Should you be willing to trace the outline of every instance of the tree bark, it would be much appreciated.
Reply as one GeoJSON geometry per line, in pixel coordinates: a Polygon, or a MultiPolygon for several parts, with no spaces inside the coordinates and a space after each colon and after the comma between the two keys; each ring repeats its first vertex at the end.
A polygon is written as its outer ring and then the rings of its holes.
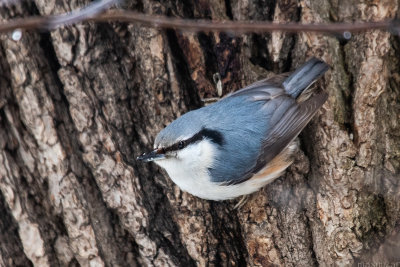
{"type": "MultiPolygon", "coordinates": [[[[0,266],[266,266],[273,265],[284,266],[345,265],[374,263],[400,264],[400,37],[378,30],[353,35],[349,41],[340,36],[306,33],[291,34],[278,32],[262,34],[194,33],[153,29],[125,23],[83,23],[47,32],[25,32],[17,42],[8,34],[0,37],[0,266]],[[203,105],[201,99],[218,96],[213,74],[220,74],[224,95],[262,78],[294,69],[312,56],[322,58],[332,67],[319,85],[330,93],[330,97],[300,137],[302,150],[294,163],[283,176],[250,197],[241,209],[233,209],[238,200],[218,202],[202,200],[181,191],[170,180],[164,171],[152,164],[146,165],[135,162],[135,157],[151,148],[156,134],[169,123],[184,113],[203,105]]],[[[310,23],[315,22],[375,21],[399,17],[398,1],[317,0],[253,1],[145,1],[130,2],[121,7],[149,14],[218,20],[253,20],[310,23]]],[[[32,15],[60,14],[83,6],[90,1],[53,1],[35,0],[0,6],[1,20],[32,15]]]]}

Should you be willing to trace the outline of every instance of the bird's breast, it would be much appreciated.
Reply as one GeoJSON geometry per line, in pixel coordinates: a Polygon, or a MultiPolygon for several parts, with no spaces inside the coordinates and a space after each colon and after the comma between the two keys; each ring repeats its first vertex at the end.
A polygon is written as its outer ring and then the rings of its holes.
{"type": "MultiPolygon", "coordinates": [[[[292,155],[297,147],[297,143],[293,142],[288,146],[277,156],[251,178],[241,183],[229,185],[223,182],[214,182],[208,169],[212,165],[212,161],[215,154],[210,143],[198,144],[202,147],[193,147],[193,151],[188,150],[186,153],[205,153],[196,156],[204,156],[203,161],[195,160],[188,160],[187,154],[184,161],[178,158],[157,161],[158,164],[165,169],[173,182],[182,190],[198,197],[211,200],[223,200],[230,199],[255,192],[281,175],[284,170],[292,163],[292,155]]],[[[229,176],[226,180],[229,181],[229,176]]]]}

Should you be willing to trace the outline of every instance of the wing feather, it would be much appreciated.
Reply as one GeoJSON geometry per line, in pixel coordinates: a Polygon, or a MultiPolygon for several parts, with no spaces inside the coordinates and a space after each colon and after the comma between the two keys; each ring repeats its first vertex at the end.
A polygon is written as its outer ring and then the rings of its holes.
{"type": "Polygon", "coordinates": [[[276,75],[270,78],[267,78],[256,82],[227,96],[227,97],[246,96],[250,97],[254,101],[266,101],[277,97],[286,93],[282,86],[282,82],[288,77],[289,73],[283,73],[285,74],[276,75]]]}
{"type": "Polygon", "coordinates": [[[261,170],[293,141],[300,133],[327,99],[329,95],[325,92],[319,92],[309,99],[301,103],[296,102],[290,107],[277,124],[273,127],[264,140],[260,153],[254,166],[238,180],[232,181],[228,184],[239,184],[249,179],[261,170]]]}

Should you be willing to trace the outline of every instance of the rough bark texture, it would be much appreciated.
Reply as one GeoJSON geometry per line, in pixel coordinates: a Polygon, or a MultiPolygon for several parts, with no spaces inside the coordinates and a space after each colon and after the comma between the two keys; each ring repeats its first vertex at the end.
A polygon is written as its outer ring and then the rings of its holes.
{"type": "MultiPolygon", "coordinates": [[[[0,37],[0,266],[221,266],[280,266],[347,265],[362,263],[400,263],[400,39],[386,32],[372,31],[355,35],[349,41],[336,36],[305,33],[293,34],[282,33],[235,35],[227,33],[194,33],[158,30],[120,23],[99,24],[85,23],[47,32],[28,32],[17,42],[7,34],[0,37]],[[311,56],[320,57],[333,67],[320,85],[331,94],[329,99],[301,136],[302,151],[285,175],[250,197],[240,210],[233,209],[237,200],[221,202],[205,201],[180,191],[159,167],[136,163],[135,157],[150,148],[157,133],[167,124],[188,110],[200,107],[202,98],[218,96],[213,74],[220,74],[224,95],[268,75],[292,70],[311,56]]],[[[370,21],[392,18],[400,15],[397,1],[315,0],[258,1],[240,0],[203,0],[199,1],[133,1],[122,7],[150,14],[162,14],[177,17],[223,20],[250,20],[314,22],[370,21]]],[[[31,15],[59,14],[86,5],[89,1],[62,1],[34,0],[0,8],[0,15],[3,20],[31,15]]]]}

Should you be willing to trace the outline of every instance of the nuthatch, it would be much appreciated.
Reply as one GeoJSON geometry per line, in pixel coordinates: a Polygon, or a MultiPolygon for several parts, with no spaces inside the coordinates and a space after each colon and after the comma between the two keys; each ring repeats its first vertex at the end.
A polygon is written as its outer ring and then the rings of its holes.
{"type": "Polygon", "coordinates": [[[155,139],[154,150],[137,158],[142,161],[153,161],[165,169],[170,177],[181,189],[201,198],[213,200],[225,200],[252,193],[259,189],[281,175],[284,170],[293,162],[293,154],[297,148],[297,143],[295,139],[327,99],[328,94],[322,91],[308,94],[306,89],[329,69],[329,65],[318,59],[312,58],[291,74],[283,74],[259,81],[233,93],[213,104],[187,113],[174,121],[159,133],[155,139]],[[308,95],[308,98],[301,96],[308,95]]]}

